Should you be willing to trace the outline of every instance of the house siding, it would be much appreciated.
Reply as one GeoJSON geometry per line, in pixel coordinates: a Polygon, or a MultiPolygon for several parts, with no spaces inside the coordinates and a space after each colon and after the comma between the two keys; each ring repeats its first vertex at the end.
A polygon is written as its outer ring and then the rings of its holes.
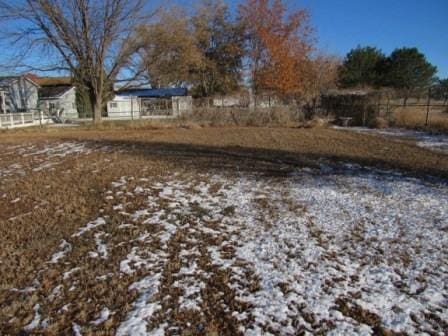
{"type": "Polygon", "coordinates": [[[45,111],[49,111],[51,104],[53,104],[53,108],[57,110],[63,110],[62,117],[73,119],[79,117],[76,104],[76,89],[74,87],[60,97],[51,99],[41,99],[40,105],[41,109],[45,111]]]}
{"type": "Polygon", "coordinates": [[[9,86],[3,89],[5,97],[6,111],[1,112],[23,112],[38,109],[38,88],[36,85],[22,77],[20,77],[11,82],[9,86]]]}
{"type": "Polygon", "coordinates": [[[172,101],[173,111],[175,116],[179,116],[183,114],[192,110],[193,104],[193,100],[191,96],[180,96],[178,97],[172,97],[172,101]]]}
{"type": "Polygon", "coordinates": [[[115,97],[115,99],[107,103],[107,109],[108,117],[113,118],[136,118],[140,117],[140,103],[138,97],[115,97]]]}
{"type": "MultiPolygon", "coordinates": [[[[161,98],[144,98],[132,97],[116,96],[113,101],[108,102],[107,109],[108,117],[113,118],[140,118],[140,116],[146,117],[151,116],[156,117],[160,115],[150,113],[147,111],[145,112],[144,102],[148,100],[156,100],[161,98]]],[[[166,112],[171,111],[170,114],[162,114],[159,116],[171,116],[176,117],[192,109],[192,96],[175,96],[167,99],[171,99],[170,107],[162,112],[166,112]]]]}

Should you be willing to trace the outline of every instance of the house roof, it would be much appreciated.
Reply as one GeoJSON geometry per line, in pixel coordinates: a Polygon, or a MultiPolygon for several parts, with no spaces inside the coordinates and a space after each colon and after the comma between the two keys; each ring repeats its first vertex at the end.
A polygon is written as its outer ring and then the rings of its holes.
{"type": "Polygon", "coordinates": [[[17,78],[18,77],[0,77],[0,88],[3,88],[8,86],[12,84],[17,78]]]}
{"type": "Polygon", "coordinates": [[[3,76],[5,77],[0,77],[0,88],[7,88],[13,84],[13,83],[21,78],[23,78],[27,80],[34,85],[38,87],[39,87],[39,84],[38,84],[34,81],[26,76],[3,76]]]}
{"type": "Polygon", "coordinates": [[[73,86],[71,85],[54,85],[52,86],[47,86],[41,87],[39,91],[39,95],[41,99],[50,99],[59,98],[73,88],[73,86]]]}
{"type": "Polygon", "coordinates": [[[35,82],[41,86],[71,85],[73,85],[73,78],[69,77],[44,77],[32,76],[31,79],[35,82]]]}
{"type": "Polygon", "coordinates": [[[183,96],[187,96],[188,92],[186,88],[162,88],[160,89],[128,89],[117,91],[116,94],[118,96],[131,96],[138,97],[159,98],[166,97],[183,96]]]}

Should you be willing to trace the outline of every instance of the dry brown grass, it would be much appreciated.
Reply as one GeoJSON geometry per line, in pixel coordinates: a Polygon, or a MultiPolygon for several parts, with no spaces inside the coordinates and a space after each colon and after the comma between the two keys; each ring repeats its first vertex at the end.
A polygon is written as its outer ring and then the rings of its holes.
{"type": "MultiPolygon", "coordinates": [[[[66,235],[98,211],[98,207],[104,187],[114,179],[131,172],[136,175],[146,167],[155,175],[187,166],[193,169],[207,169],[211,167],[228,170],[243,169],[261,171],[267,173],[282,174],[282,169],[291,169],[297,166],[310,165],[314,166],[336,160],[404,170],[411,173],[421,175],[429,174],[448,178],[448,156],[419,148],[411,143],[396,142],[388,138],[326,129],[244,128],[219,128],[187,129],[174,129],[142,130],[80,130],[72,129],[6,133],[0,137],[1,143],[41,143],[46,141],[81,140],[96,145],[106,145],[118,150],[111,153],[94,153],[85,158],[70,158],[50,174],[43,172],[31,172],[25,177],[1,184],[0,192],[8,197],[0,199],[1,240],[2,275],[0,282],[1,287],[22,284],[23,269],[30,269],[43,261],[35,255],[45,255],[66,235]],[[21,214],[29,214],[11,221],[7,219],[21,214]],[[21,198],[19,202],[11,204],[15,198],[21,198]],[[46,223],[37,226],[33,223],[46,223]],[[7,269],[19,272],[8,272],[7,269]]],[[[16,162],[26,164],[27,158],[2,157],[1,167],[16,162]]]]}
{"type": "MultiPolygon", "coordinates": [[[[154,175],[166,170],[167,165],[160,162],[147,162],[138,157],[121,155],[117,153],[95,153],[81,158],[70,158],[58,166],[56,170],[51,172],[46,171],[38,172],[27,171],[27,176],[9,179],[8,183],[0,183],[0,193],[7,196],[0,199],[0,233],[1,239],[0,258],[2,262],[0,266],[0,289],[23,286],[29,279],[30,272],[45,261],[49,254],[60,242],[62,237],[70,236],[82,223],[87,221],[98,213],[103,197],[104,188],[120,175],[125,175],[131,169],[137,169],[150,166],[154,175]],[[109,169],[112,161],[114,169],[109,169]],[[16,199],[21,199],[17,202],[10,203],[16,199]]],[[[24,158],[15,161],[19,163],[28,159],[24,158]]]]}
{"type": "Polygon", "coordinates": [[[426,127],[426,107],[399,107],[394,112],[395,124],[398,126],[408,128],[427,128],[431,130],[444,132],[448,132],[448,113],[444,112],[442,108],[431,108],[430,111],[428,120],[428,124],[426,127]]]}
{"type": "Polygon", "coordinates": [[[196,108],[191,112],[180,117],[180,123],[194,123],[198,125],[205,126],[219,127],[228,126],[242,126],[251,127],[258,126],[270,127],[274,126],[279,127],[294,127],[302,124],[304,120],[303,116],[298,107],[290,106],[277,106],[279,107],[250,109],[246,108],[196,108]]]}
{"type": "MultiPolygon", "coordinates": [[[[74,251],[70,263],[55,267],[46,266],[50,256],[57,250],[62,239],[70,240],[71,235],[93,218],[98,217],[102,211],[107,211],[112,206],[104,200],[104,193],[112,181],[131,172],[139,177],[150,169],[152,179],[172,170],[167,162],[159,160],[147,160],[137,156],[116,152],[105,153],[100,151],[84,156],[67,157],[54,171],[32,172],[33,164],[27,166],[25,177],[13,176],[0,183],[0,195],[7,195],[0,199],[0,275],[0,334],[15,335],[20,333],[20,328],[29,323],[33,317],[33,307],[40,297],[49,297],[54,289],[56,283],[60,282],[63,272],[73,267],[71,263],[83,265],[85,270],[74,275],[72,283],[79,288],[74,291],[68,291],[69,286],[62,291],[61,298],[56,300],[44,310],[53,320],[45,335],[71,334],[71,321],[87,322],[95,318],[97,312],[97,305],[101,303],[113,307],[122,307],[120,315],[116,315],[100,329],[92,327],[91,333],[107,335],[110,328],[123,318],[130,308],[135,295],[128,292],[128,287],[135,277],[111,279],[106,282],[97,282],[96,276],[103,275],[108,266],[104,263],[98,261],[85,259],[85,252],[96,248],[87,240],[74,251]],[[23,288],[30,285],[34,279],[39,280],[41,289],[37,292],[25,293],[11,291],[12,288],[23,288]],[[63,316],[59,311],[66,302],[72,302],[71,310],[63,316]],[[83,304],[92,300],[95,304],[90,305],[83,304]],[[14,323],[7,322],[14,316],[14,323]],[[19,197],[21,201],[10,203],[19,197]]],[[[122,247],[111,251],[111,262],[115,263],[129,252],[128,247],[122,247]]],[[[41,139],[33,139],[32,143],[36,144],[39,148],[48,142],[41,139]]],[[[13,160],[26,166],[30,158],[17,158],[13,160]]],[[[117,246],[125,234],[121,233],[115,242],[117,246]]],[[[115,216],[111,221],[120,223],[123,219],[115,216]]],[[[10,164],[10,160],[1,160],[1,166],[10,164]]],[[[140,205],[139,200],[134,200],[136,208],[140,205]]],[[[131,236],[138,233],[128,232],[131,236]]]]}
{"type": "MultiPolygon", "coordinates": [[[[109,147],[109,152],[97,151],[85,156],[69,156],[51,172],[32,172],[33,163],[26,157],[0,152],[0,168],[19,162],[27,168],[27,175],[13,177],[0,183],[0,211],[0,329],[7,334],[17,334],[18,327],[30,322],[33,316],[33,306],[38,299],[37,295],[10,292],[10,288],[22,288],[36,278],[40,279],[43,289],[38,295],[47,296],[51,293],[53,282],[62,277],[63,268],[42,271],[42,267],[64,238],[69,237],[88,221],[100,215],[100,209],[108,209],[112,205],[104,202],[104,194],[111,182],[123,176],[147,177],[156,182],[175,171],[186,170],[193,174],[212,168],[229,172],[245,170],[272,175],[281,175],[299,166],[316,166],[337,161],[350,162],[403,170],[412,174],[448,177],[448,156],[419,148],[413,144],[400,142],[380,137],[322,128],[189,128],[159,128],[145,125],[145,128],[103,129],[45,129],[13,131],[0,134],[0,150],[9,145],[34,144],[39,147],[47,143],[78,140],[92,146],[109,147]],[[17,316],[17,321],[11,325],[8,316],[17,316]],[[19,202],[10,203],[19,197],[19,202]]],[[[92,328],[91,334],[105,334],[119,322],[130,308],[135,295],[128,293],[128,284],[136,278],[116,279],[100,284],[94,277],[107,270],[107,265],[82,259],[86,251],[93,248],[87,244],[72,256],[72,264],[83,264],[87,268],[75,277],[82,286],[78,292],[64,291],[65,302],[77,302],[77,295],[83,297],[82,303],[91,297],[94,304],[87,307],[74,307],[69,316],[73,320],[88,322],[95,318],[101,303],[111,307],[124,307],[101,329],[92,328]]],[[[210,291],[208,295],[209,313],[206,317],[210,322],[207,326],[211,334],[214,329],[227,330],[226,334],[232,334],[232,320],[213,308],[220,301],[210,291]]],[[[70,334],[70,323],[57,312],[62,302],[56,301],[46,313],[54,318],[53,334],[70,334]]],[[[129,247],[117,247],[108,262],[117,264],[129,251],[129,247]]],[[[214,288],[224,288],[226,274],[218,273],[212,280],[214,288]]],[[[186,316],[182,317],[174,311],[171,319],[193,318],[186,316]]],[[[131,231],[120,236],[136,237],[137,233],[131,231]]],[[[109,220],[119,224],[123,218],[113,217],[109,220]]],[[[145,200],[133,199],[136,208],[145,200]]],[[[233,294],[227,291],[224,300],[230,300],[233,294]]],[[[177,262],[172,259],[173,268],[177,262]]],[[[170,293],[175,300],[175,293],[170,293]]]]}
{"type": "Polygon", "coordinates": [[[181,128],[120,130],[70,129],[48,129],[43,132],[17,132],[0,136],[0,141],[4,143],[15,143],[41,141],[79,140],[96,145],[107,145],[113,148],[124,146],[129,153],[145,160],[162,159],[166,162],[178,164],[184,160],[190,160],[193,167],[203,167],[204,161],[210,164],[214,159],[228,161],[244,159],[245,162],[281,162],[293,165],[318,164],[323,160],[331,161],[335,160],[403,170],[421,175],[430,174],[447,177],[448,159],[446,155],[420,148],[410,141],[405,142],[379,136],[324,128],[258,128],[236,127],[206,128],[181,128]]]}

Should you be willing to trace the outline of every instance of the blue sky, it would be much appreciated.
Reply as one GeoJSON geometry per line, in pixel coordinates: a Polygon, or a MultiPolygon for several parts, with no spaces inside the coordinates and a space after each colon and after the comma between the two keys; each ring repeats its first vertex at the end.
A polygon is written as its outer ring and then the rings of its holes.
{"type": "Polygon", "coordinates": [[[395,47],[417,47],[425,54],[430,62],[437,66],[441,77],[448,77],[448,0],[303,0],[301,1],[290,1],[292,6],[308,8],[311,12],[313,24],[317,30],[317,36],[319,40],[319,46],[328,52],[344,55],[349,50],[359,44],[376,46],[389,54],[395,47]]]}
{"type": "MultiPolygon", "coordinates": [[[[417,47],[426,55],[429,61],[438,67],[440,77],[444,78],[448,77],[448,0],[288,0],[290,8],[306,8],[310,10],[312,23],[316,30],[316,35],[318,39],[318,47],[326,52],[335,54],[343,57],[350,49],[360,45],[370,45],[380,48],[387,54],[397,47],[417,47]]],[[[190,8],[193,1],[183,0],[148,0],[152,6],[175,4],[182,4],[190,8]]],[[[234,11],[241,0],[227,0],[234,11]]],[[[3,48],[3,52],[0,51],[0,61],[7,53],[8,48],[3,48]]]]}

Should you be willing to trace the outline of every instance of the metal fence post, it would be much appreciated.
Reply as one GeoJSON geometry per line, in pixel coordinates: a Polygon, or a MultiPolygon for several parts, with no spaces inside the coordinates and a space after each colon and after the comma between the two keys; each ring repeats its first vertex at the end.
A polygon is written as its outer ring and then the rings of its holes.
{"type": "Polygon", "coordinates": [[[386,107],[386,113],[388,121],[389,125],[391,121],[391,114],[389,110],[390,110],[390,99],[389,95],[388,95],[386,107]]]}
{"type": "Polygon", "coordinates": [[[142,118],[142,98],[138,98],[137,101],[138,105],[139,117],[140,121],[142,118]]]}
{"type": "Polygon", "coordinates": [[[131,95],[131,120],[133,121],[134,120],[133,105],[133,98],[131,95]]]}
{"type": "Polygon", "coordinates": [[[431,89],[429,86],[428,90],[427,105],[426,118],[425,125],[427,128],[429,121],[430,106],[431,96],[431,89]]]}
{"type": "Polygon", "coordinates": [[[382,96],[378,95],[377,104],[377,118],[380,118],[381,116],[381,97],[382,96]]]}
{"type": "Polygon", "coordinates": [[[363,109],[362,122],[362,126],[365,127],[367,122],[367,105],[365,104],[363,104],[363,109]]]}

